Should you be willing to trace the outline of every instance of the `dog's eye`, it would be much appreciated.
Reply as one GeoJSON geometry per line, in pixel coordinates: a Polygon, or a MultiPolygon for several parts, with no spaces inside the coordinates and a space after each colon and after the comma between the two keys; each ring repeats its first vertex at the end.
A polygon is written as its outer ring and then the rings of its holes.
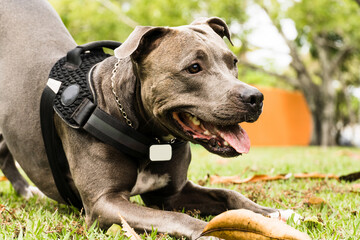
{"type": "Polygon", "coordinates": [[[202,70],[200,65],[197,63],[190,65],[187,70],[188,70],[189,73],[194,74],[200,72],[202,70]]]}

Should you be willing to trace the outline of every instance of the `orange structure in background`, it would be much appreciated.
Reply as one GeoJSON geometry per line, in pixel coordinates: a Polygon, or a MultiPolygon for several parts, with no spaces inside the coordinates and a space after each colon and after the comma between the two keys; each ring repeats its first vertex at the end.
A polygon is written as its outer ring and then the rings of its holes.
{"type": "Polygon", "coordinates": [[[305,99],[302,93],[298,91],[289,91],[281,89],[256,87],[264,94],[264,103],[263,112],[255,123],[242,123],[241,126],[245,129],[249,136],[251,141],[251,145],[264,146],[279,146],[302,145],[309,145],[312,131],[312,123],[311,114],[305,99]]]}

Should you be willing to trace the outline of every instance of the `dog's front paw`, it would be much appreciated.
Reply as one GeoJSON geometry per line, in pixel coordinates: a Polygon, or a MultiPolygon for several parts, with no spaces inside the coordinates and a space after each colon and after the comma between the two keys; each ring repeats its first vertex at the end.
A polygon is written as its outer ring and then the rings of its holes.
{"type": "Polygon", "coordinates": [[[268,216],[271,218],[276,218],[286,222],[288,219],[292,217],[294,222],[294,223],[299,224],[302,217],[302,216],[298,214],[292,210],[290,209],[286,209],[288,210],[279,210],[275,212],[269,214],[268,216]]]}
{"type": "Polygon", "coordinates": [[[22,196],[27,200],[31,198],[32,197],[36,196],[40,198],[45,198],[45,196],[37,187],[33,186],[29,186],[24,189],[23,190],[20,194],[22,196]]]}

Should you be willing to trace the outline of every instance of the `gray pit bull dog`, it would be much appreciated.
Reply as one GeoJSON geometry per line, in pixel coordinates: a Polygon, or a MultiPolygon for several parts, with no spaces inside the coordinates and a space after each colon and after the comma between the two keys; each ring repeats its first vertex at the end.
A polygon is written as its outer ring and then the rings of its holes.
{"type": "MultiPolygon", "coordinates": [[[[166,142],[174,138],[203,145],[210,152],[229,158],[249,151],[250,143],[246,133],[238,123],[256,121],[262,111],[263,96],[257,89],[237,80],[236,57],[228,48],[222,38],[226,37],[230,40],[229,30],[225,22],[218,18],[198,19],[188,26],[174,27],[137,27],[125,42],[115,50],[115,56],[107,58],[96,67],[92,75],[100,109],[125,122],[115,100],[114,90],[135,129],[145,135],[166,142]],[[114,85],[111,84],[112,71],[119,60],[114,85]]],[[[72,188],[80,197],[86,214],[86,222],[90,225],[97,220],[100,226],[106,228],[119,221],[120,213],[134,229],[141,231],[154,229],[175,236],[184,236],[190,239],[197,239],[207,223],[181,213],[170,211],[176,209],[200,210],[203,215],[216,215],[230,209],[245,208],[261,214],[274,216],[279,214],[280,210],[259,206],[235,191],[201,187],[186,179],[191,156],[189,143],[173,150],[172,160],[165,162],[151,162],[147,164],[138,164],[148,159],[134,159],[84,132],[70,128],[55,114],[55,123],[69,163],[70,172],[65,173],[72,188]],[[129,197],[140,194],[145,204],[156,208],[143,207],[129,202],[129,197]]],[[[18,193],[26,198],[43,193],[50,198],[63,203],[54,182],[47,158],[41,134],[39,108],[41,94],[46,84],[49,71],[55,62],[77,45],[62,23],[59,17],[46,0],[1,0],[0,23],[0,167],[18,193]],[[14,159],[19,163],[28,176],[37,187],[31,187],[17,171],[14,159]]]]}

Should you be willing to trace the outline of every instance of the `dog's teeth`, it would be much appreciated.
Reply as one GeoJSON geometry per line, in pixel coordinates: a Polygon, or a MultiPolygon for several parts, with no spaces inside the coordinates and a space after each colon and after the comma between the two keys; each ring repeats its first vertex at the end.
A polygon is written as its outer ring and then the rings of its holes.
{"type": "Polygon", "coordinates": [[[185,113],[185,116],[191,121],[192,121],[193,124],[197,126],[200,126],[201,122],[200,121],[197,117],[192,115],[188,113],[185,113]]]}
{"type": "Polygon", "coordinates": [[[196,117],[192,117],[191,119],[194,125],[199,126],[200,126],[200,122],[201,123],[199,119],[196,117]]]}
{"type": "Polygon", "coordinates": [[[202,133],[205,135],[210,136],[212,134],[207,130],[202,133]]]}
{"type": "Polygon", "coordinates": [[[229,143],[226,141],[223,142],[224,146],[229,146],[229,143]]]}

